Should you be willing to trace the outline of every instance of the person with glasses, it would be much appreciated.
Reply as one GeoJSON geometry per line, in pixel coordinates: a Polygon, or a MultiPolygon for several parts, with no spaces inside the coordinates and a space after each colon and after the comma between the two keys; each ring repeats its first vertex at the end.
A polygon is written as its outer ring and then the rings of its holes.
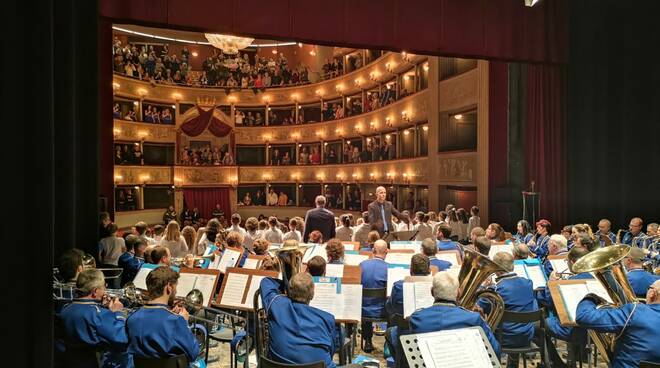
{"type": "Polygon", "coordinates": [[[633,245],[638,247],[642,247],[642,240],[645,235],[642,231],[643,225],[643,221],[640,217],[635,217],[630,220],[629,227],[629,231],[625,233],[621,241],[624,244],[629,245],[633,245]]]}

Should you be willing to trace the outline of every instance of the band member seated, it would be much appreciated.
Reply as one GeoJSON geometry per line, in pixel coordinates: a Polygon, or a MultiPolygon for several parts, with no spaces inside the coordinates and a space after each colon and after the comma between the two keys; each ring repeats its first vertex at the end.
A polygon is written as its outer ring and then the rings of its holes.
{"type": "Polygon", "coordinates": [[[639,248],[632,247],[627,257],[625,258],[623,263],[627,272],[627,277],[637,297],[641,298],[645,297],[650,286],[656,281],[660,279],[660,276],[652,274],[643,269],[643,263],[645,256],[645,251],[639,248]]]}
{"type": "MultiPolygon", "coordinates": [[[[520,277],[514,272],[513,256],[506,252],[498,252],[493,256],[493,261],[503,267],[508,272],[497,272],[495,285],[488,287],[500,295],[504,302],[504,307],[506,311],[521,312],[530,312],[538,310],[538,305],[534,293],[532,281],[528,279],[520,277]]],[[[509,348],[525,347],[529,345],[534,336],[534,323],[519,323],[503,322],[500,328],[502,329],[502,346],[509,348]]],[[[517,367],[519,359],[518,354],[508,355],[507,363],[507,367],[517,367]]],[[[487,301],[479,300],[478,305],[483,309],[486,314],[490,313],[491,305],[487,301]]]]}
{"type": "Polygon", "coordinates": [[[345,252],[345,248],[339,239],[335,238],[331,238],[326,244],[326,248],[327,262],[330,264],[343,264],[344,262],[343,260],[345,252]]]}
{"type": "Polygon", "coordinates": [[[479,253],[483,255],[488,256],[490,252],[491,244],[492,246],[493,241],[489,239],[485,236],[478,236],[473,242],[474,249],[479,253]]]}
{"type": "Polygon", "coordinates": [[[660,364],[660,350],[657,345],[660,340],[660,295],[660,280],[653,282],[646,295],[646,304],[636,303],[626,304],[617,308],[597,308],[600,298],[593,294],[589,294],[578,304],[576,312],[576,321],[581,327],[594,330],[598,332],[616,334],[616,344],[611,364],[612,368],[634,367],[639,365],[640,361],[645,361],[660,364]]]}
{"type": "Polygon", "coordinates": [[[189,313],[181,306],[174,306],[171,310],[169,307],[174,301],[177,289],[179,274],[169,267],[162,266],[155,269],[147,275],[146,282],[148,293],[152,298],[147,304],[129,316],[126,325],[128,337],[128,352],[135,357],[152,358],[166,358],[185,354],[189,363],[194,361],[199,356],[199,344],[188,326],[189,313]]]}
{"type": "Polygon", "coordinates": [[[398,343],[399,335],[424,333],[478,326],[482,328],[498,358],[500,357],[500,346],[490,328],[478,312],[470,311],[457,305],[459,283],[458,278],[446,271],[435,273],[431,292],[435,301],[433,306],[418,310],[410,316],[410,331],[398,331],[398,327],[390,327],[387,341],[395,355],[395,360],[405,359],[398,343]]]}
{"type": "Polygon", "coordinates": [[[171,255],[169,249],[163,246],[158,245],[154,247],[150,254],[151,258],[153,264],[160,265],[171,266],[171,255]]]}
{"type": "Polygon", "coordinates": [[[107,301],[106,306],[102,304],[106,288],[103,273],[97,269],[87,269],[80,273],[76,281],[78,296],[73,302],[63,307],[60,313],[59,318],[63,332],[66,350],[66,367],[99,367],[96,352],[102,352],[100,362],[102,367],[128,367],[132,366],[131,358],[126,351],[128,340],[125,327],[126,321],[121,311],[124,305],[115,298],[107,301]]]}
{"type": "Polygon", "coordinates": [[[642,243],[642,239],[645,234],[642,230],[643,228],[643,219],[636,217],[630,220],[629,225],[629,231],[626,232],[621,240],[621,243],[629,245],[633,245],[641,248],[642,243]],[[634,244],[632,243],[634,239],[634,244]]]}
{"type": "MultiPolygon", "coordinates": [[[[403,280],[399,280],[393,283],[391,293],[385,305],[386,310],[389,315],[397,314],[403,316],[404,312],[403,301],[403,280]]],[[[411,258],[410,273],[411,276],[428,276],[430,273],[430,263],[428,257],[422,254],[416,254],[411,258]]]]}
{"type": "Polygon", "coordinates": [[[133,280],[144,262],[143,256],[146,245],[140,238],[135,235],[131,234],[125,238],[126,251],[119,257],[118,266],[123,269],[121,281],[121,285],[122,287],[133,280]]]}
{"type": "Polygon", "coordinates": [[[451,227],[445,223],[440,223],[437,227],[437,235],[436,233],[438,251],[453,250],[458,250],[463,258],[463,249],[458,243],[454,242],[450,239],[451,231],[451,227]]]}
{"type": "MultiPolygon", "coordinates": [[[[374,244],[373,251],[373,258],[364,261],[360,263],[361,275],[361,284],[363,288],[386,288],[387,284],[387,271],[388,267],[384,260],[387,252],[387,243],[383,240],[378,239],[374,244]]],[[[383,317],[385,313],[383,300],[376,298],[363,298],[362,303],[362,317],[376,318],[383,317]]],[[[364,341],[364,346],[363,351],[368,352],[373,351],[372,336],[373,338],[373,326],[371,322],[362,322],[362,333],[364,341]]],[[[433,242],[433,249],[435,250],[435,243],[433,242]]]]}
{"type": "Polygon", "coordinates": [[[334,354],[341,346],[340,331],[336,328],[334,315],[308,305],[314,295],[314,284],[311,276],[307,273],[298,273],[292,277],[289,283],[289,296],[284,295],[284,286],[282,280],[266,277],[260,282],[261,296],[267,315],[270,338],[269,339],[268,354],[270,358],[278,362],[290,364],[303,364],[323,361],[328,368],[332,368],[336,366],[332,358],[334,354]]]}
{"type": "Polygon", "coordinates": [[[425,238],[427,239],[422,240],[421,249],[423,254],[428,257],[431,266],[435,266],[439,271],[443,271],[452,267],[452,263],[444,260],[437,259],[437,246],[434,240],[430,238],[425,238]]]}
{"type": "Polygon", "coordinates": [[[528,244],[530,247],[530,251],[535,254],[536,258],[544,260],[547,254],[548,250],[548,242],[550,238],[551,227],[551,223],[547,220],[541,218],[536,224],[537,233],[528,244]]]}
{"type": "Polygon", "coordinates": [[[316,277],[321,277],[325,275],[326,265],[326,261],[320,256],[314,256],[307,262],[307,266],[306,270],[311,276],[316,277]]]}
{"type": "MultiPolygon", "coordinates": [[[[558,234],[553,234],[548,242],[548,255],[564,255],[568,254],[567,245],[567,241],[565,237],[558,234]]],[[[546,259],[543,264],[543,269],[547,277],[554,271],[552,265],[550,261],[546,259]]]]}
{"type": "Polygon", "coordinates": [[[58,267],[59,279],[65,286],[62,290],[62,298],[68,300],[72,299],[76,296],[74,292],[78,275],[83,271],[83,262],[84,252],[76,248],[70,249],[64,252],[60,258],[58,267]]]}
{"type": "Polygon", "coordinates": [[[243,247],[244,237],[242,234],[236,231],[232,231],[227,234],[227,236],[225,240],[227,247],[242,249],[242,254],[239,262],[237,267],[243,267],[247,258],[250,253],[248,250],[243,247]]]}
{"type": "Polygon", "coordinates": [[[616,239],[616,235],[611,231],[611,222],[607,219],[601,219],[598,224],[598,230],[594,234],[595,238],[599,240],[600,246],[607,246],[615,243],[616,239]]]}

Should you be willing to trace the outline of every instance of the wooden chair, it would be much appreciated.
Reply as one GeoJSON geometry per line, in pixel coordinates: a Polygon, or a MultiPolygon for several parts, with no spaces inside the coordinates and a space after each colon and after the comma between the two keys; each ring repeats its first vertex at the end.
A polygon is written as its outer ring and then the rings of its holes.
{"type": "Polygon", "coordinates": [[[321,361],[316,362],[312,363],[302,364],[291,364],[281,363],[275,362],[263,356],[259,357],[259,363],[258,367],[261,368],[325,368],[325,362],[321,361]]]}
{"type": "Polygon", "coordinates": [[[135,368],[188,368],[188,361],[186,356],[182,354],[183,355],[179,355],[167,358],[147,358],[134,356],[133,359],[135,368]]]}

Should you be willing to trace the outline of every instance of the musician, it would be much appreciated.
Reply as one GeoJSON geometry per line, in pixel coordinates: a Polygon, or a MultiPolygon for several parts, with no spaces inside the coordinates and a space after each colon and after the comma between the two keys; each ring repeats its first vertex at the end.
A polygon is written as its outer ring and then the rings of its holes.
{"type": "Polygon", "coordinates": [[[633,239],[637,238],[634,245],[638,247],[642,247],[642,238],[645,234],[642,232],[643,224],[643,219],[636,217],[630,220],[629,227],[629,231],[625,233],[621,241],[622,244],[633,245],[633,239]]]}
{"type": "Polygon", "coordinates": [[[154,239],[146,235],[147,225],[145,222],[141,221],[134,225],[135,231],[137,236],[143,240],[147,246],[151,245],[155,245],[156,243],[154,239]]]}
{"type": "Polygon", "coordinates": [[[124,307],[117,298],[110,300],[106,306],[101,304],[106,290],[103,273],[97,269],[87,269],[79,273],[76,282],[78,297],[73,302],[63,307],[59,316],[64,335],[64,339],[67,353],[66,367],[99,367],[95,352],[102,351],[100,362],[102,367],[132,367],[131,357],[125,352],[128,341],[125,328],[126,321],[120,310],[124,307]]]}
{"type": "Polygon", "coordinates": [[[62,289],[62,301],[55,301],[55,311],[57,312],[70,300],[75,298],[75,291],[77,277],[83,270],[83,260],[84,254],[81,250],[73,248],[68,250],[63,253],[59,260],[58,268],[59,278],[64,285],[62,289]]]}
{"type": "Polygon", "coordinates": [[[138,272],[144,261],[143,255],[146,245],[142,240],[135,235],[131,234],[125,238],[126,251],[119,257],[118,266],[123,269],[121,281],[121,286],[123,286],[134,279],[138,272]]]}
{"type": "Polygon", "coordinates": [[[597,239],[599,239],[600,247],[608,245],[604,237],[606,237],[610,240],[609,244],[614,244],[616,241],[616,236],[611,230],[611,222],[607,219],[601,219],[598,224],[598,231],[594,234],[597,239]]]}
{"type": "Polygon", "coordinates": [[[530,246],[530,251],[535,254],[536,258],[543,260],[546,256],[548,251],[547,248],[550,237],[551,224],[548,220],[542,219],[536,223],[537,232],[535,238],[527,245],[530,246]]]}
{"type": "Polygon", "coordinates": [[[168,248],[160,245],[154,247],[150,254],[151,260],[153,264],[160,265],[171,266],[171,254],[168,248]]]}
{"type": "Polygon", "coordinates": [[[415,226],[415,230],[417,231],[417,235],[415,236],[415,240],[419,241],[423,241],[425,239],[429,238],[433,238],[433,227],[429,223],[430,216],[422,212],[417,212],[416,215],[417,223],[415,226]]]}
{"type": "Polygon", "coordinates": [[[592,251],[596,249],[596,244],[594,240],[594,238],[587,233],[579,233],[575,235],[575,246],[580,246],[585,248],[590,251],[592,251]]]}
{"type": "Polygon", "coordinates": [[[327,263],[323,257],[319,256],[311,257],[307,263],[306,271],[312,276],[315,277],[320,277],[325,276],[326,265],[327,263]]]}
{"type": "Polygon", "coordinates": [[[452,267],[452,263],[444,260],[437,259],[437,246],[434,240],[430,238],[425,238],[427,239],[422,240],[421,249],[423,254],[428,257],[430,262],[430,266],[435,266],[439,271],[443,271],[452,267]]]}
{"type": "Polygon", "coordinates": [[[514,236],[515,242],[527,244],[533,237],[531,230],[531,226],[529,224],[526,220],[520,220],[517,224],[517,232],[514,236]]]}
{"type": "Polygon", "coordinates": [[[470,243],[474,243],[474,242],[478,237],[485,236],[485,234],[486,234],[484,229],[480,227],[475,227],[471,229],[470,234],[470,243]]]}
{"type": "Polygon", "coordinates": [[[627,272],[627,277],[637,297],[644,298],[646,295],[649,288],[655,281],[660,280],[660,276],[650,273],[643,269],[643,263],[645,256],[645,251],[639,248],[633,247],[625,258],[623,263],[627,272]]]}
{"type": "MultiPolygon", "coordinates": [[[[503,267],[507,272],[496,272],[495,285],[488,288],[498,293],[503,298],[505,310],[516,312],[530,312],[538,310],[538,305],[534,293],[532,281],[528,279],[520,277],[514,272],[513,256],[506,252],[498,252],[493,257],[493,261],[503,267]]],[[[502,346],[509,348],[524,347],[529,345],[534,335],[534,323],[529,323],[525,324],[519,323],[504,322],[501,326],[502,330],[502,346]]],[[[519,354],[514,354],[508,356],[507,363],[507,367],[518,367],[519,354]]],[[[483,299],[478,301],[478,304],[486,314],[490,313],[491,305],[483,299]]]]}
{"type": "Polygon", "coordinates": [[[359,242],[362,248],[363,247],[368,244],[367,241],[368,236],[371,230],[371,226],[369,222],[369,214],[367,211],[363,211],[361,217],[363,221],[360,225],[356,226],[353,236],[352,241],[355,242],[359,242]]]}
{"type": "Polygon", "coordinates": [[[515,243],[513,250],[514,260],[524,260],[529,259],[530,255],[529,247],[524,243],[517,243],[516,245],[515,243]]]}
{"type": "Polygon", "coordinates": [[[262,237],[269,241],[270,243],[281,244],[283,241],[283,234],[278,225],[278,221],[275,216],[271,216],[268,220],[269,229],[262,234],[262,237]]]}
{"type": "MultiPolygon", "coordinates": [[[[388,247],[387,243],[383,240],[374,241],[373,252],[373,258],[364,261],[360,263],[361,275],[361,284],[363,288],[386,288],[387,284],[387,272],[388,266],[385,260],[388,247]]],[[[362,316],[372,318],[382,317],[385,313],[385,306],[382,299],[374,298],[363,298],[362,303],[362,316]]],[[[373,327],[371,322],[362,322],[362,334],[364,341],[364,346],[363,350],[368,353],[373,351],[372,339],[373,333],[373,327]]],[[[435,245],[432,241],[433,248],[435,253],[435,245]]]]}
{"type": "Polygon", "coordinates": [[[242,254],[237,267],[243,267],[247,258],[250,253],[250,251],[244,247],[243,248],[244,237],[241,233],[231,230],[227,235],[225,240],[227,247],[242,249],[242,254]]]}
{"type": "MultiPolygon", "coordinates": [[[[386,302],[385,307],[388,315],[392,315],[397,314],[403,316],[404,312],[403,299],[403,284],[404,280],[399,280],[393,283],[391,293],[386,302]]],[[[411,276],[428,276],[430,273],[430,263],[428,257],[422,254],[416,254],[411,258],[410,273],[411,276]]]]}
{"type": "Polygon", "coordinates": [[[463,248],[456,243],[451,240],[450,241],[451,227],[445,223],[440,223],[437,227],[437,235],[436,233],[438,251],[451,250],[458,250],[463,258],[463,248]]]}
{"type": "Polygon", "coordinates": [[[304,364],[320,361],[324,361],[326,367],[332,368],[336,366],[332,358],[334,354],[341,346],[341,335],[336,327],[334,315],[308,305],[314,295],[314,284],[311,276],[307,273],[298,273],[292,277],[289,283],[289,296],[283,295],[284,288],[283,281],[268,277],[262,279],[260,286],[261,296],[267,315],[270,338],[269,339],[268,354],[270,358],[278,362],[290,364],[304,364]]]}
{"type": "Polygon", "coordinates": [[[474,250],[483,255],[487,256],[489,255],[491,246],[493,242],[485,236],[478,236],[473,242],[474,250]]]}
{"type": "Polygon", "coordinates": [[[505,238],[505,234],[504,230],[501,225],[500,225],[496,223],[490,223],[486,229],[486,237],[492,241],[498,243],[504,243],[506,239],[505,238]]]}
{"type": "Polygon", "coordinates": [[[343,264],[344,262],[345,247],[338,238],[333,238],[328,240],[326,244],[326,250],[327,262],[330,264],[343,264]]]}
{"type": "Polygon", "coordinates": [[[660,280],[653,282],[646,295],[646,304],[636,303],[626,304],[617,308],[597,308],[599,297],[589,293],[578,305],[576,312],[576,322],[582,327],[590,329],[603,333],[612,333],[617,335],[613,358],[611,364],[612,368],[634,367],[639,365],[640,361],[660,363],[660,349],[658,349],[658,341],[660,341],[660,300],[660,280]]]}
{"type": "Polygon", "coordinates": [[[167,224],[172,221],[177,221],[178,216],[176,210],[175,212],[174,206],[170,205],[163,215],[163,221],[166,225],[167,224]]]}
{"type": "Polygon", "coordinates": [[[152,298],[147,304],[129,316],[126,325],[129,343],[127,351],[135,357],[154,358],[166,358],[184,354],[189,362],[193,362],[199,355],[199,344],[188,326],[189,313],[181,306],[169,307],[174,301],[177,290],[179,274],[170,268],[161,266],[155,269],[147,275],[146,282],[148,293],[152,298]]]}
{"type": "MultiPolygon", "coordinates": [[[[557,234],[553,234],[550,238],[548,242],[548,255],[568,255],[567,242],[564,236],[557,234]]],[[[543,268],[546,276],[550,276],[553,271],[553,267],[550,261],[546,259],[543,263],[543,268]]]]}
{"type": "Polygon", "coordinates": [[[561,235],[565,237],[567,241],[567,249],[570,250],[575,244],[574,245],[573,225],[567,225],[563,227],[561,231],[561,235]]]}
{"type": "Polygon", "coordinates": [[[392,223],[392,216],[393,216],[400,220],[405,216],[398,211],[390,201],[386,201],[386,197],[387,193],[385,187],[379,186],[376,190],[376,200],[368,205],[369,218],[369,222],[371,225],[371,229],[377,231],[382,238],[387,233],[396,231],[396,229],[392,223]]]}

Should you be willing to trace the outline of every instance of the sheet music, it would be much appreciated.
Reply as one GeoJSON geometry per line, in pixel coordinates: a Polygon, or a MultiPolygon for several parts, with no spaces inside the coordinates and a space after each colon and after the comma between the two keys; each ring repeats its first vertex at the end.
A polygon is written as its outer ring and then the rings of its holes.
{"type": "Polygon", "coordinates": [[[309,260],[315,256],[321,256],[327,263],[327,256],[325,248],[325,244],[314,244],[314,245],[306,250],[302,260],[303,263],[307,263],[309,260]]]}
{"type": "Polygon", "coordinates": [[[523,264],[514,264],[514,268],[513,272],[514,272],[520,277],[524,278],[528,278],[527,273],[523,264]]]}
{"type": "Polygon", "coordinates": [[[506,252],[513,255],[513,251],[514,245],[512,244],[492,244],[489,252],[488,257],[492,260],[495,254],[499,252],[506,252]]]}
{"type": "Polygon", "coordinates": [[[407,318],[419,309],[429,307],[433,305],[434,299],[431,293],[432,279],[430,276],[428,281],[403,282],[404,317],[407,318]]]}
{"type": "Polygon", "coordinates": [[[355,248],[355,244],[349,243],[344,243],[342,242],[343,246],[344,244],[345,251],[349,251],[358,250],[356,249],[355,248]]]}
{"type": "Polygon", "coordinates": [[[143,264],[136,275],[133,281],[133,285],[134,284],[136,288],[143,290],[147,290],[146,281],[147,275],[156,268],[156,265],[148,264],[143,264]]]}
{"type": "Polygon", "coordinates": [[[452,267],[459,266],[460,266],[460,263],[458,259],[458,254],[454,252],[448,252],[446,253],[437,253],[436,256],[437,259],[447,261],[451,263],[452,267]]]}
{"type": "Polygon", "coordinates": [[[388,252],[385,259],[385,262],[391,264],[410,265],[412,256],[415,254],[413,253],[394,253],[388,252]]]}
{"type": "Polygon", "coordinates": [[[577,284],[567,284],[559,285],[559,289],[561,293],[565,309],[568,317],[571,322],[575,321],[576,312],[577,306],[579,303],[589,291],[586,283],[581,283],[577,284]]]}
{"type": "Polygon", "coordinates": [[[340,319],[361,321],[362,305],[362,285],[358,284],[342,284],[340,298],[339,309],[335,315],[335,319],[340,319]]]}
{"type": "Polygon", "coordinates": [[[412,250],[416,253],[421,253],[421,241],[393,241],[391,242],[390,243],[390,249],[395,250],[411,249],[412,250]]]}
{"type": "Polygon", "coordinates": [[[552,259],[550,260],[549,260],[553,269],[557,274],[567,272],[569,272],[568,265],[566,261],[566,259],[552,259]]]}
{"type": "Polygon", "coordinates": [[[357,266],[362,262],[369,259],[369,256],[365,255],[356,254],[352,254],[346,253],[344,256],[344,262],[346,265],[357,266]]]}
{"type": "Polygon", "coordinates": [[[397,281],[405,279],[406,276],[410,276],[410,267],[388,267],[387,276],[387,296],[390,296],[393,284],[397,281]]]}
{"type": "Polygon", "coordinates": [[[333,315],[337,319],[361,321],[362,293],[362,286],[359,284],[342,284],[339,286],[340,292],[337,294],[339,280],[333,278],[321,277],[315,279],[315,288],[314,297],[310,303],[310,306],[323,310],[333,315]]]}
{"type": "Polygon", "coordinates": [[[589,293],[593,293],[605,299],[605,300],[610,303],[614,303],[610,296],[607,292],[606,290],[598,280],[587,280],[586,282],[587,288],[589,293]]]}
{"type": "Polygon", "coordinates": [[[177,286],[177,297],[185,297],[194,288],[202,292],[203,298],[203,306],[208,306],[209,302],[215,291],[214,288],[215,281],[217,276],[210,274],[199,274],[182,272],[180,275],[177,286]]]}
{"type": "Polygon", "coordinates": [[[254,295],[260,287],[261,282],[264,277],[265,276],[252,275],[252,276],[246,299],[245,301],[245,305],[249,308],[253,308],[253,305],[254,295]]]}
{"type": "Polygon", "coordinates": [[[314,281],[314,296],[309,305],[314,307],[325,311],[330,313],[334,315],[335,304],[337,304],[337,284],[331,281],[332,279],[324,277],[320,277],[321,281],[314,281]]]}
{"type": "Polygon", "coordinates": [[[480,332],[478,328],[462,328],[464,329],[447,330],[436,332],[421,334],[417,334],[417,343],[423,358],[426,368],[492,368],[492,363],[485,346],[480,332]]]}
{"type": "MultiPolygon", "coordinates": [[[[224,251],[218,262],[214,262],[208,267],[214,269],[218,269],[222,273],[226,273],[226,269],[229,267],[235,267],[240,259],[242,253],[228,248],[224,250],[224,251]]],[[[218,258],[216,256],[216,261],[218,258]]]]}
{"type": "Polygon", "coordinates": [[[547,282],[544,271],[540,265],[527,265],[525,266],[527,273],[528,277],[532,281],[534,290],[540,287],[545,287],[547,282]]]}
{"type": "Polygon", "coordinates": [[[342,264],[326,264],[325,275],[327,277],[335,277],[342,278],[343,276],[344,265],[342,264]]]}
{"type": "Polygon", "coordinates": [[[234,306],[243,306],[242,302],[243,300],[243,295],[250,275],[230,272],[225,275],[226,279],[221,299],[219,304],[234,306]]]}
{"type": "Polygon", "coordinates": [[[243,267],[243,268],[248,269],[257,269],[259,264],[260,259],[255,259],[247,257],[245,261],[243,267]]]}

